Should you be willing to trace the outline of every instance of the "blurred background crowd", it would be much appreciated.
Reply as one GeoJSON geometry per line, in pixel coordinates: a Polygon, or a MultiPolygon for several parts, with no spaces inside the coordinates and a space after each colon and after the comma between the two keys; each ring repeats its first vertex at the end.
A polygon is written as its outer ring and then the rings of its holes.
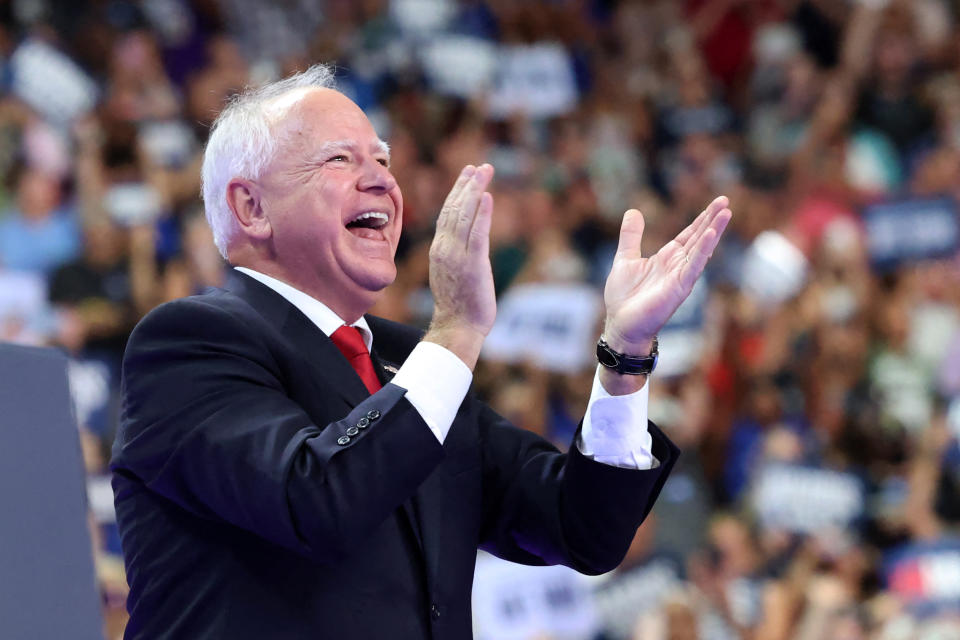
{"type": "Polygon", "coordinates": [[[660,336],[661,367],[651,379],[650,415],[683,448],[683,456],[619,571],[591,580],[561,568],[524,568],[481,554],[474,589],[478,639],[960,639],[960,4],[955,0],[401,0],[8,0],[0,5],[0,341],[56,346],[70,355],[69,374],[86,466],[98,571],[110,638],[123,630],[125,586],[106,467],[118,413],[119,365],[126,338],[139,317],[159,303],[221,284],[228,268],[214,249],[199,198],[199,166],[209,125],[232,92],[321,61],[337,63],[340,88],[362,106],[392,149],[392,168],[406,196],[398,278],[373,312],[423,327],[430,319],[427,255],[435,215],[461,166],[487,161],[496,167],[492,257],[500,311],[474,384],[498,411],[566,448],[586,405],[595,363],[591,351],[602,321],[601,294],[624,209],[639,207],[646,217],[645,252],[659,249],[719,193],[729,196],[735,216],[702,282],[660,336]]]}

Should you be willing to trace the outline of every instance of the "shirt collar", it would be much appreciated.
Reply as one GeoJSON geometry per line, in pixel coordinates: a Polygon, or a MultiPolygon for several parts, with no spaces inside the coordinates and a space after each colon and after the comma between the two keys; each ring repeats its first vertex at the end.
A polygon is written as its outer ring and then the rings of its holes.
{"type": "MultiPolygon", "coordinates": [[[[280,280],[246,267],[234,267],[234,269],[251,277],[278,293],[299,310],[325,334],[329,337],[341,326],[347,324],[337,314],[322,302],[280,280]]],[[[361,316],[352,326],[359,329],[367,349],[371,350],[373,338],[372,333],[365,318],[361,316]]]]}

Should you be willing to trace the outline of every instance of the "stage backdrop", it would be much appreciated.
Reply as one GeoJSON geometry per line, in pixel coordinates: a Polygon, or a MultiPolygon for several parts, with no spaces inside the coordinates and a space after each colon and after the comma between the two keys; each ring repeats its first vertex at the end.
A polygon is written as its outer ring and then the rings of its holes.
{"type": "Polygon", "coordinates": [[[79,442],[67,382],[65,356],[54,350],[0,344],[0,533],[0,638],[69,638],[79,640],[101,640],[103,636],[87,520],[84,477],[79,442]]]}

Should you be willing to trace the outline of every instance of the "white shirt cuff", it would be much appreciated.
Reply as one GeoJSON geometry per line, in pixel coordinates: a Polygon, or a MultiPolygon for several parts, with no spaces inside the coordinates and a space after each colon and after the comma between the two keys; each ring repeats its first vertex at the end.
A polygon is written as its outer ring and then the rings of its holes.
{"type": "Polygon", "coordinates": [[[390,383],[406,389],[405,397],[410,402],[442,444],[472,381],[472,372],[462,360],[444,347],[432,342],[420,342],[412,351],[390,383]]]}
{"type": "Polygon", "coordinates": [[[658,467],[660,462],[652,455],[652,439],[647,426],[648,410],[649,378],[644,386],[635,393],[615,396],[609,394],[599,381],[599,364],[594,378],[592,392],[583,422],[580,441],[577,446],[584,455],[602,463],[614,466],[643,470],[658,467]]]}

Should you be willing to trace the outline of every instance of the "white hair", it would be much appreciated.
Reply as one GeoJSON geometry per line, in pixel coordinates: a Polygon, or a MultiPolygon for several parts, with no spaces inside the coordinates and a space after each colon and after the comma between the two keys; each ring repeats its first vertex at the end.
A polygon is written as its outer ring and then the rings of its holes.
{"type": "Polygon", "coordinates": [[[228,242],[240,229],[227,203],[226,192],[228,183],[236,177],[257,180],[277,151],[278,137],[272,127],[282,118],[297,101],[277,101],[280,97],[299,89],[318,88],[335,89],[333,66],[324,64],[316,64],[302,72],[256,88],[249,87],[232,98],[213,123],[205,149],[202,170],[202,198],[204,202],[206,219],[213,233],[215,243],[222,256],[226,259],[228,242]]]}

